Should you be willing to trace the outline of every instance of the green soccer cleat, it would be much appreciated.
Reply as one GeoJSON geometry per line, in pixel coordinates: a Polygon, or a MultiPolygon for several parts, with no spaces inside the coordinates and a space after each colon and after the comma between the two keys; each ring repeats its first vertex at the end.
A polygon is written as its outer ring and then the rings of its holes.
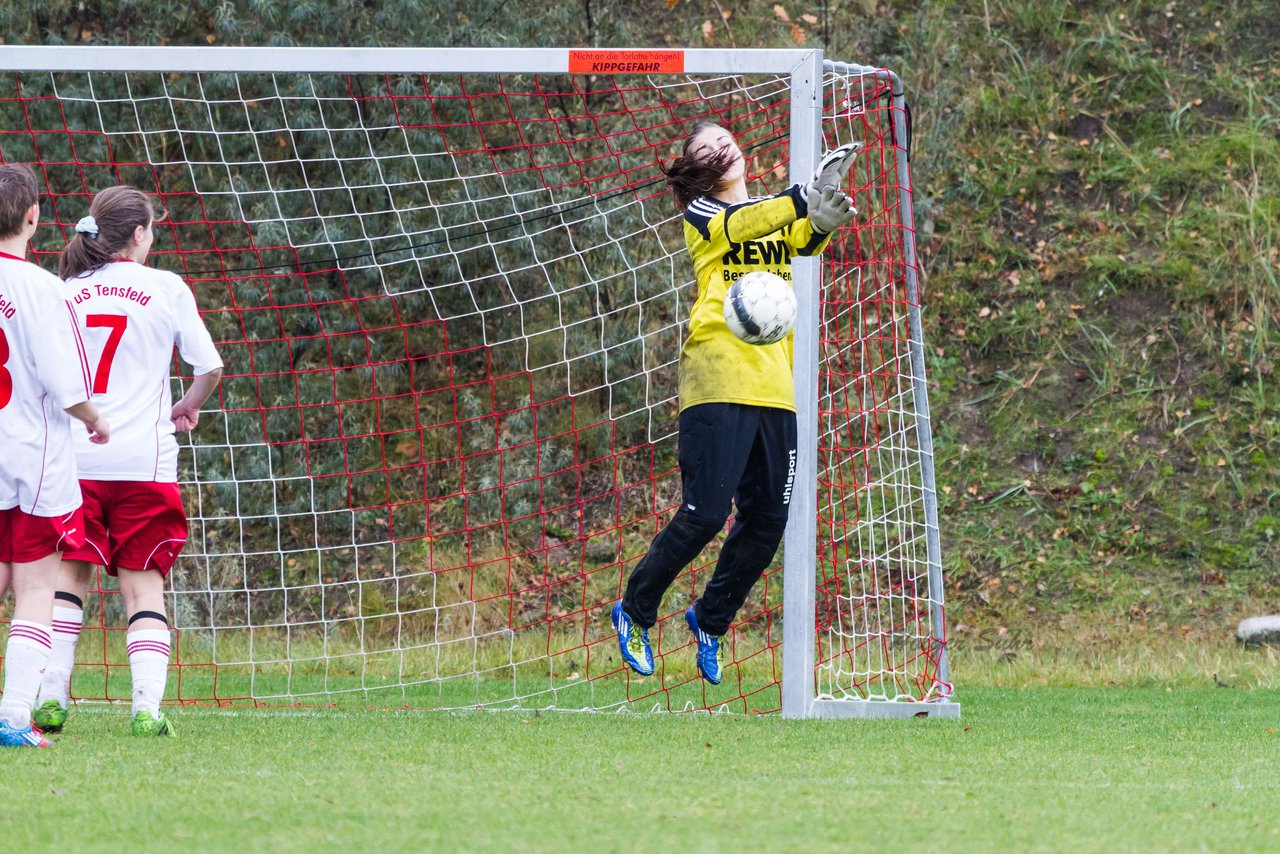
{"type": "Polygon", "coordinates": [[[176,732],[172,724],[162,711],[153,716],[150,712],[140,711],[134,716],[132,724],[132,735],[142,737],[176,737],[176,732]]]}
{"type": "Polygon", "coordinates": [[[60,704],[55,700],[51,699],[46,701],[32,712],[32,721],[35,726],[46,733],[62,731],[68,717],[68,709],[60,704]]]}

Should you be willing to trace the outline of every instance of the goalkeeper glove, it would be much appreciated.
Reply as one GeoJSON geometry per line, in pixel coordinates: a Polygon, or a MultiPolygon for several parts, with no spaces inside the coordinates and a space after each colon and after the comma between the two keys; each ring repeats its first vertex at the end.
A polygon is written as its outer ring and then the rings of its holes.
{"type": "Polygon", "coordinates": [[[814,199],[814,194],[829,186],[840,190],[843,179],[863,146],[862,142],[850,142],[829,150],[822,158],[816,172],[805,187],[810,199],[814,199]]]}
{"type": "Polygon", "coordinates": [[[815,193],[810,193],[808,204],[808,218],[815,231],[824,234],[828,234],[851,222],[856,214],[851,197],[834,187],[828,186],[815,193]]]}

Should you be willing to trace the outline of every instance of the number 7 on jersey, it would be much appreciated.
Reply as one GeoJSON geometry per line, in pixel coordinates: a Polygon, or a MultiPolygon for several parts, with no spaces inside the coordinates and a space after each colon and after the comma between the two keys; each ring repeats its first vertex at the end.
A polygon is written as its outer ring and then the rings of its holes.
{"type": "Polygon", "coordinates": [[[123,315],[94,314],[85,316],[87,328],[109,328],[110,332],[94,375],[92,393],[103,394],[107,392],[112,363],[123,335],[127,327],[128,317],[123,315]]]}

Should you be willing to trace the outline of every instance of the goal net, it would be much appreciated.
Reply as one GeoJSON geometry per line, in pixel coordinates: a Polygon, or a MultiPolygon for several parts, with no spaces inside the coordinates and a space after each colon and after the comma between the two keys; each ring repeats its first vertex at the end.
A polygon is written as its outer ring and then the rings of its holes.
{"type": "MultiPolygon", "coordinates": [[[[812,61],[812,52],[669,52],[628,63],[559,51],[311,51],[6,48],[0,63],[0,161],[33,163],[46,191],[33,253],[49,270],[95,191],[123,182],[153,193],[165,208],[149,263],[179,273],[189,283],[226,364],[222,386],[181,448],[180,474],[191,530],[167,597],[176,631],[169,697],[180,702],[457,707],[771,711],[783,708],[783,552],[758,585],[730,633],[725,683],[713,687],[699,680],[682,612],[710,577],[722,538],[714,542],[671,588],[654,631],[657,673],[645,679],[623,668],[607,614],[633,568],[680,501],[676,459],[677,361],[695,290],[676,209],[658,168],[699,121],[728,127],[747,151],[751,192],[772,194],[811,169],[820,147],[858,138],[868,144],[851,177],[858,215],[816,266],[821,292],[816,349],[812,450],[809,513],[789,529],[788,554],[809,553],[808,581],[798,597],[809,699],[929,706],[950,696],[910,208],[907,124],[895,76],[880,70],[812,61]],[[802,95],[794,67],[823,69],[802,95]]],[[[104,572],[89,597],[73,695],[94,701],[130,697],[121,598],[104,572]]],[[[190,379],[175,361],[175,390],[190,379]]]]}

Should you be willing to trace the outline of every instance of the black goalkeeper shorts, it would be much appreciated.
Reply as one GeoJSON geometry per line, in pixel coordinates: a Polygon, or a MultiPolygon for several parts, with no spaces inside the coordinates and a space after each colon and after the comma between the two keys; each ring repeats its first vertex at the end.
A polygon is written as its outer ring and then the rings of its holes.
{"type": "Polygon", "coordinates": [[[740,513],[786,516],[794,481],[797,447],[796,414],[788,410],[732,403],[709,403],[692,406],[682,411],[679,420],[679,457],[685,510],[699,517],[722,520],[728,516],[735,499],[740,513]]]}

